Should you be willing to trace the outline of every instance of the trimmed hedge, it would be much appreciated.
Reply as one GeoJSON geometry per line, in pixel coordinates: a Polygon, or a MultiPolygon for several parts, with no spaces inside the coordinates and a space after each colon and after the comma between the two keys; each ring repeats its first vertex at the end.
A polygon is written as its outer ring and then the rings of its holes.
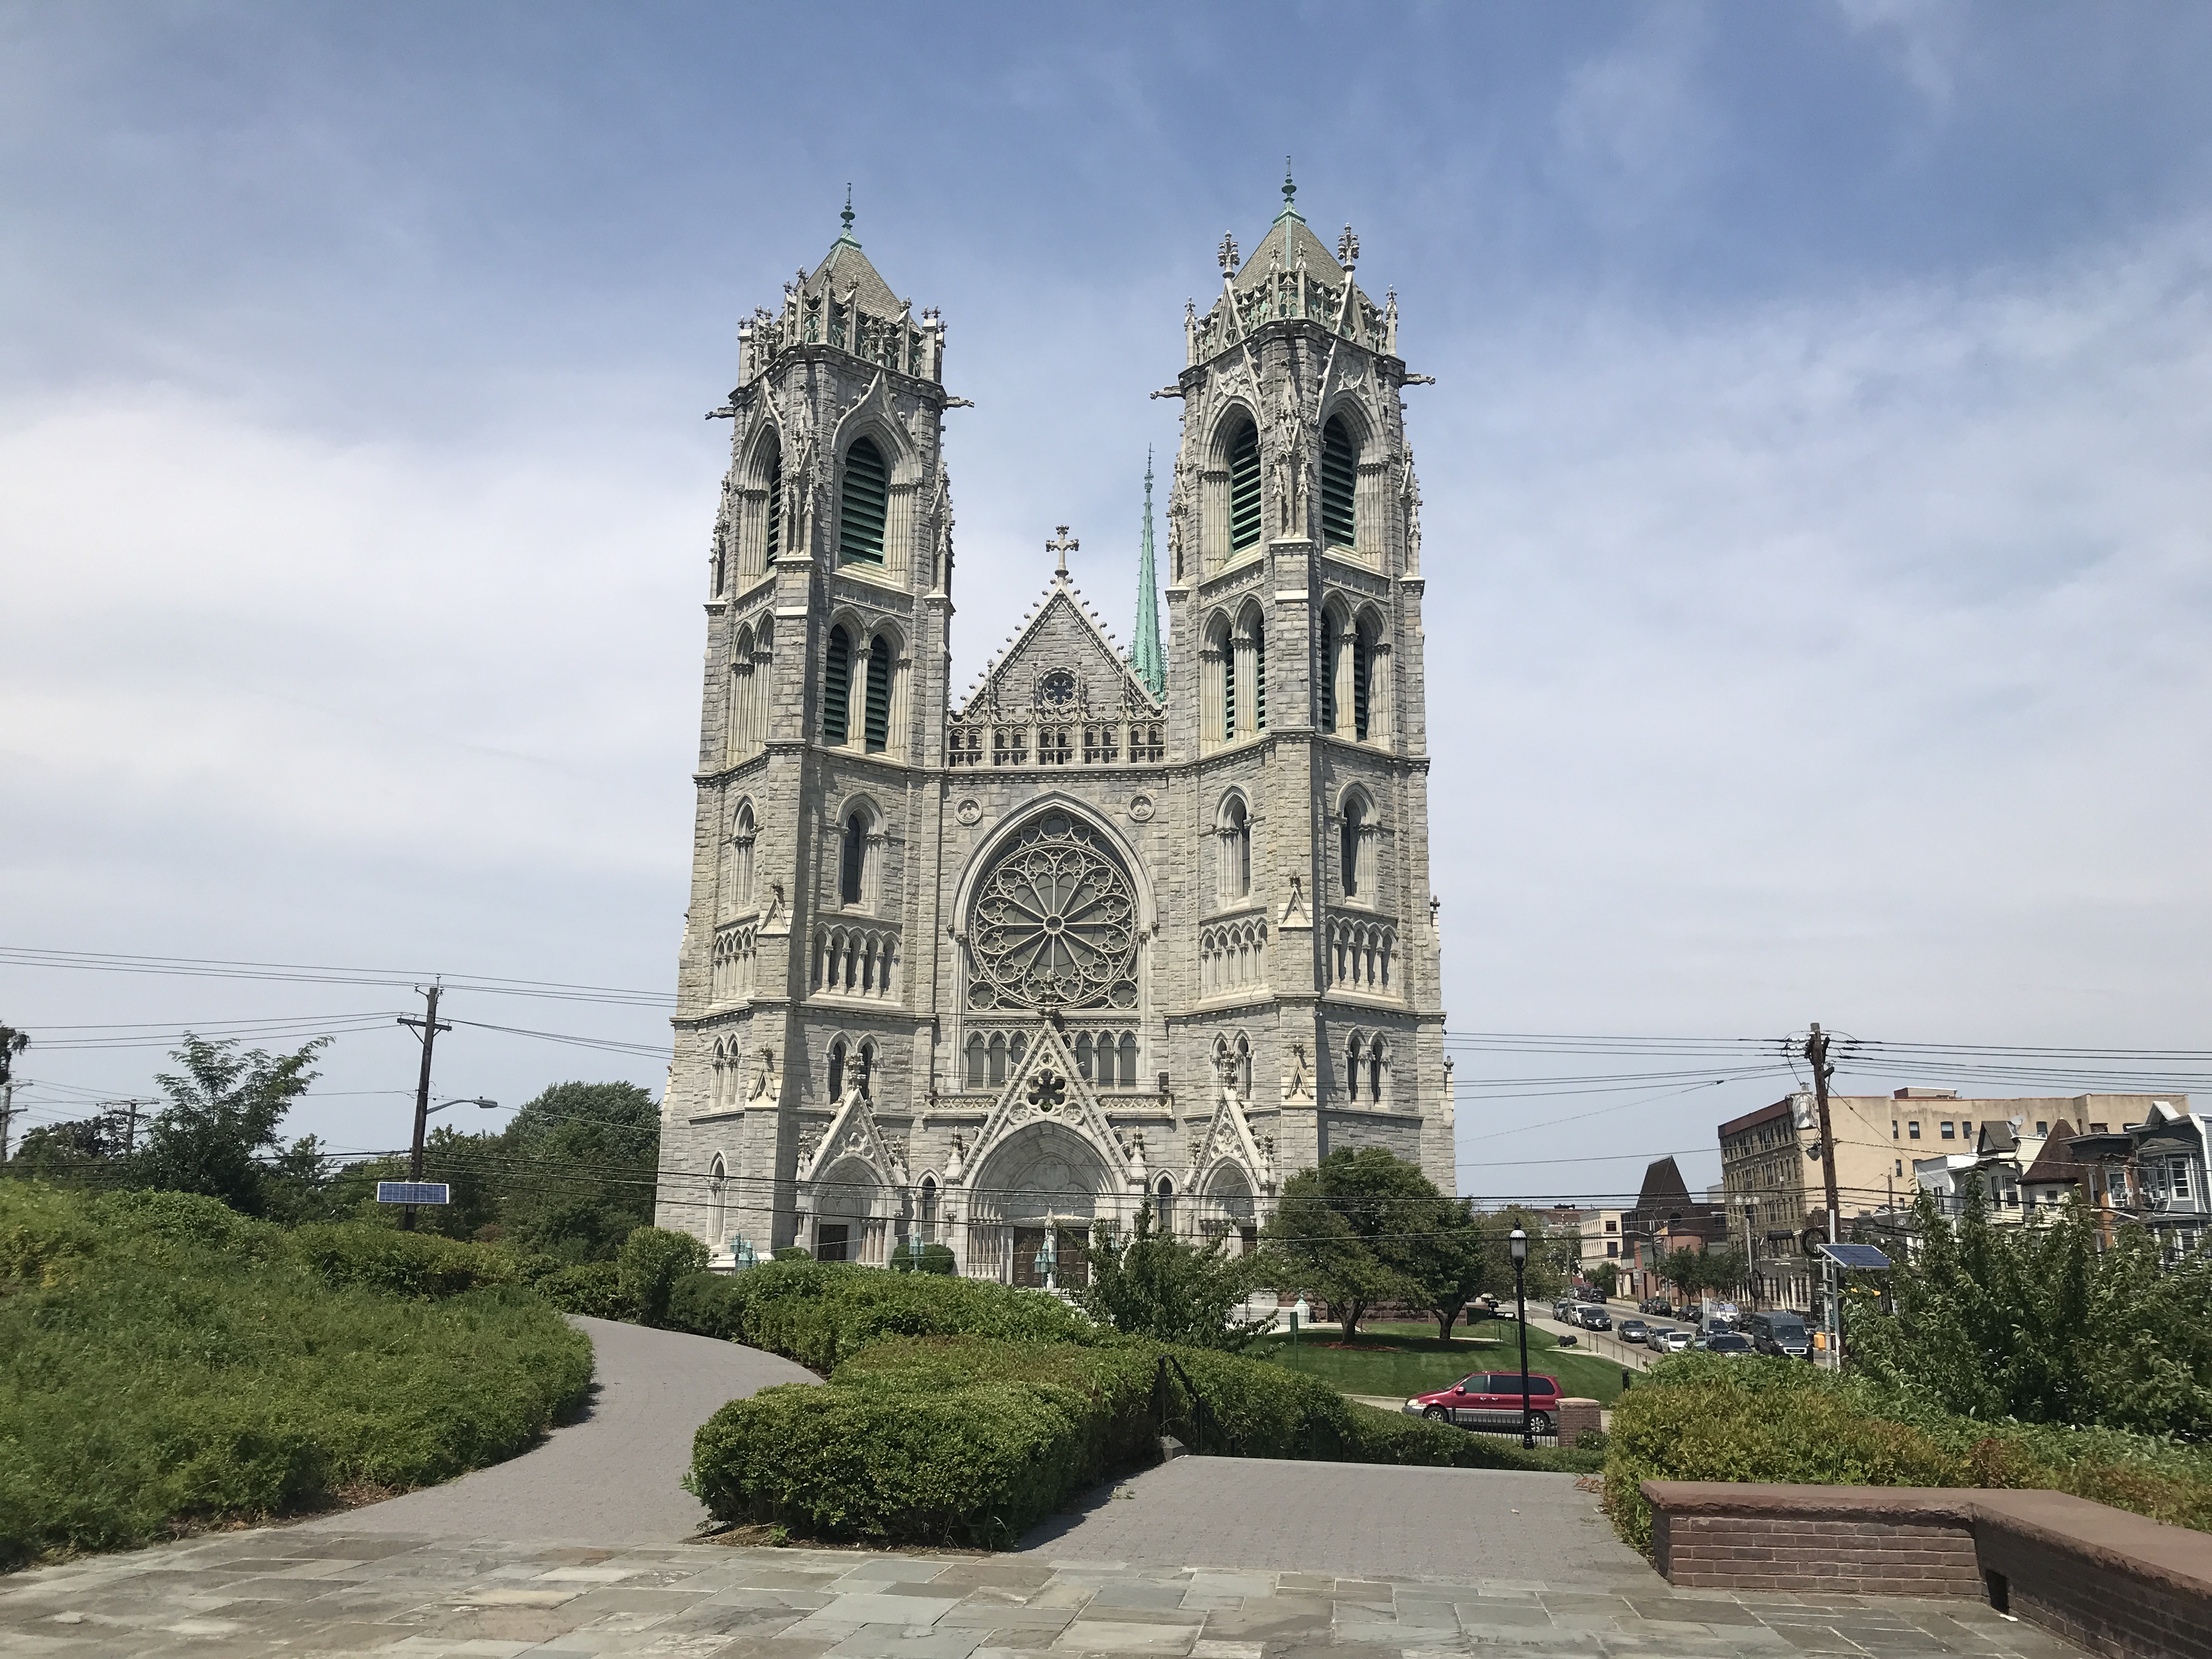
{"type": "Polygon", "coordinates": [[[669,1328],[748,1344],[777,1353],[826,1376],[847,1356],[890,1336],[968,1335],[1018,1342],[1091,1344],[1112,1340],[1114,1335],[1049,1294],[932,1273],[892,1273],[853,1265],[778,1260],[728,1274],[694,1273],[678,1280],[671,1290],[666,1318],[669,1328]]]}
{"type": "Polygon", "coordinates": [[[2077,1431],[1964,1419],[1881,1389],[1863,1376],[1835,1375],[1785,1358],[1741,1359],[1684,1353],[1662,1361],[1616,1404],[1605,1460],[1607,1509],[1622,1539],[1649,1553],[1651,1512],[1639,1486],[1650,1479],[1828,1485],[2024,1487],[2063,1491],[2172,1523],[2212,1531],[2212,1449],[2114,1431],[2077,1431]]]}
{"type": "Polygon", "coordinates": [[[13,1181],[0,1182],[0,1567],[51,1552],[131,1547],[203,1522],[248,1518],[327,1505],[347,1486],[408,1487],[442,1480],[522,1451],[585,1391],[591,1375],[591,1346],[536,1297],[513,1284],[479,1285],[443,1299],[370,1287],[380,1275],[412,1284],[453,1282],[434,1252],[349,1252],[352,1237],[314,1239],[302,1250],[281,1229],[235,1214],[215,1200],[165,1193],[89,1194],[13,1181]]]}
{"type": "Polygon", "coordinates": [[[285,1240],[290,1251],[332,1285],[352,1285],[403,1297],[444,1298],[492,1285],[527,1282],[553,1267],[552,1257],[520,1258],[506,1251],[423,1232],[407,1232],[366,1222],[305,1225],[294,1230],[285,1240]]]}
{"type": "MultiPolygon", "coordinates": [[[[1595,1468],[1595,1459],[1533,1458],[1504,1443],[1352,1403],[1316,1381],[1285,1369],[1221,1353],[1109,1337],[1091,1344],[1025,1342],[959,1335],[879,1340],[839,1364],[826,1386],[784,1385],[726,1405],[697,1432],[690,1486],[721,1521],[774,1520],[809,1536],[1002,1547],[1089,1485],[1158,1460],[1153,1389],[1163,1353],[1172,1356],[1204,1397],[1235,1454],[1262,1457],[1489,1468],[1595,1468]]],[[[1171,1387],[1171,1429],[1191,1434],[1181,1381],[1171,1387]]],[[[814,1299],[817,1319],[836,1307],[814,1299]]]]}

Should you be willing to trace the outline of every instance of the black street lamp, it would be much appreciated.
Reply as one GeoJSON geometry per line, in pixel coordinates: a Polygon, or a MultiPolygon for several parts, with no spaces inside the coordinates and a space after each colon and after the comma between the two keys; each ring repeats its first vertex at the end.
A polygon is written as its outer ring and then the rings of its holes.
{"type": "Polygon", "coordinates": [[[1524,1449],[1533,1449],[1535,1443],[1531,1431],[1525,1294],[1525,1267],[1528,1251],[1528,1236],[1523,1229],[1516,1225],[1509,1235],[1510,1249],[1516,1278],[1516,1319],[1519,1333],[1522,1438],[1524,1449]]]}

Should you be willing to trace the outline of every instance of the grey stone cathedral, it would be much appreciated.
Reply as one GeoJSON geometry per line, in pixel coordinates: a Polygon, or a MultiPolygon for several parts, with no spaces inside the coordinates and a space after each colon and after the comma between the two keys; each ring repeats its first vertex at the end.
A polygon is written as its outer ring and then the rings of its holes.
{"type": "Polygon", "coordinates": [[[1134,647],[1125,656],[1066,573],[1065,527],[1045,546],[1060,567],[1012,638],[959,702],[950,680],[954,526],[943,439],[946,324],[888,287],[846,226],[824,259],[740,326],[731,457],[712,541],[693,871],[663,1127],[659,1222],[704,1237],[720,1267],[796,1244],[820,1258],[878,1264],[927,1243],[950,1246],[960,1273],[1023,1284],[1079,1279],[1091,1223],[1126,1227],[1146,1199],[1165,1227],[1249,1248],[1285,1179],[1340,1146],[1386,1146],[1454,1191],[1453,1107],[1429,871],[1419,495],[1405,434],[1395,294],[1378,305],[1353,279],[1358,245],[1347,227],[1334,256],[1305,223],[1286,179],[1282,211],[1248,258],[1224,237],[1219,297],[1182,319],[1182,424],[1167,501],[1166,638],[1158,630],[1148,473],[1134,647]]]}

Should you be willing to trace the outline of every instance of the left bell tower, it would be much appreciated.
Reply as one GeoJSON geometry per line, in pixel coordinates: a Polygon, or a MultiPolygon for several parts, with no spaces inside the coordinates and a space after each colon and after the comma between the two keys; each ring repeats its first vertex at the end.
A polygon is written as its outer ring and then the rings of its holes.
{"type": "Polygon", "coordinates": [[[795,1172],[805,1141],[855,1078],[883,1116],[903,1116],[930,1086],[939,801],[928,779],[943,760],[952,556],[951,499],[942,452],[945,330],[940,316],[895,295],[854,239],[849,191],[840,234],[819,265],[785,283],[781,308],[758,307],[738,328],[740,383],[709,418],[732,422],[731,457],[710,546],[691,896],[680,954],[674,1051],[662,1115],[662,1182],[659,1224],[702,1236],[715,1254],[768,1253],[794,1237],[795,1172]]]}

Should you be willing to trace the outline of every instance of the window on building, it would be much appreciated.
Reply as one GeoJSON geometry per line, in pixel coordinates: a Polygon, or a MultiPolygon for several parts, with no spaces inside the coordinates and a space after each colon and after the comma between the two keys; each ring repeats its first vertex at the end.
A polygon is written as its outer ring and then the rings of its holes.
{"type": "Polygon", "coordinates": [[[1221,659],[1223,683],[1223,727],[1221,735],[1223,741],[1234,741],[1237,734],[1237,655],[1232,643],[1225,643],[1221,659]]]}
{"type": "Polygon", "coordinates": [[[1262,532],[1261,469],[1256,428],[1247,419],[1231,435],[1228,446],[1230,544],[1232,554],[1259,544],[1262,532]]]}
{"type": "Polygon", "coordinates": [[[1947,1140],[1954,1139],[1954,1123],[1950,1121],[1944,1121],[1940,1126],[1941,1138],[1947,1140]]]}
{"type": "Polygon", "coordinates": [[[2094,1134],[2101,1134],[2109,1133],[2109,1125],[2105,1122],[2092,1122],[2087,1127],[2087,1133],[2094,1134]]]}
{"type": "Polygon", "coordinates": [[[1340,868],[1342,890],[1346,897],[1356,896],[1359,891],[1358,854],[1364,820],[1364,808],[1357,798],[1345,800],[1340,817],[1340,868]]]}
{"type": "Polygon", "coordinates": [[[1608,1220],[1603,1224],[1607,1233],[1617,1233],[1619,1224],[1617,1221],[1608,1220]]]}
{"type": "Polygon", "coordinates": [[[861,902],[868,828],[867,816],[857,808],[848,817],[842,829],[840,863],[839,897],[842,904],[851,905],[861,902]]]}
{"type": "Polygon", "coordinates": [[[987,1082],[988,1044],[982,1035],[978,1033],[969,1036],[966,1050],[966,1086],[970,1090],[981,1089],[987,1082]]]}
{"type": "Polygon", "coordinates": [[[1370,684],[1376,635],[1375,628],[1370,619],[1363,617],[1356,625],[1353,656],[1354,736],[1364,742],[1370,737],[1371,722],[1371,695],[1370,684]]]}
{"type": "Polygon", "coordinates": [[[1355,1102],[1359,1098],[1363,1065],[1364,1039],[1356,1033],[1349,1041],[1347,1050],[1348,1097],[1355,1102]]]}
{"type": "Polygon", "coordinates": [[[2034,1132],[2039,1136],[2047,1137],[2050,1132],[2047,1121],[2037,1121],[2034,1132]]]}
{"type": "Polygon", "coordinates": [[[1223,891],[1224,901],[1248,897],[1251,890],[1251,830],[1248,811],[1243,799],[1231,795],[1224,805],[1222,846],[1224,862],[1223,891]]]}
{"type": "Polygon", "coordinates": [[[825,645],[823,704],[823,740],[826,744],[841,745],[848,741],[852,662],[852,641],[843,625],[832,628],[825,645]]]}
{"type": "Polygon", "coordinates": [[[1921,1138],[1921,1126],[1918,1121],[1908,1121],[1908,1139],[1917,1140],[1921,1138]]]}
{"type": "Polygon", "coordinates": [[[1337,662],[1339,624],[1334,611],[1324,609],[1322,620],[1320,726],[1324,733],[1336,731],[1337,662]]]}
{"type": "Polygon", "coordinates": [[[842,1039],[833,1040],[830,1047],[828,1057],[828,1085],[830,1097],[834,1099],[842,1096],[848,1048],[842,1039]]]}
{"type": "Polygon", "coordinates": [[[1618,1258],[1620,1248],[1618,1243],[1614,1242],[1607,1242],[1606,1248],[1606,1251],[1607,1258],[1618,1258]]]}
{"type": "Polygon", "coordinates": [[[927,1243],[936,1242],[936,1231],[939,1212],[939,1189],[935,1176],[925,1174],[921,1185],[920,1200],[921,1242],[927,1243]]]}
{"type": "Polygon", "coordinates": [[[1893,1120],[1893,1140],[1899,1139],[1900,1135],[1900,1127],[1899,1121],[1893,1120]]]}
{"type": "Polygon", "coordinates": [[[1138,1043],[1134,1033],[1123,1033],[1118,1046],[1118,1086],[1127,1089],[1134,1089],[1138,1084],[1138,1043]]]}
{"type": "Polygon", "coordinates": [[[1902,1174],[1902,1159],[1893,1160],[1895,1165],[1894,1171],[1895,1175],[1901,1177],[1902,1174]]]}
{"type": "Polygon", "coordinates": [[[840,529],[840,562],[884,563],[884,534],[888,495],[888,472],[880,450],[872,438],[858,438],[846,453],[841,497],[840,529]]]}
{"type": "Polygon", "coordinates": [[[780,444],[770,450],[766,483],[767,498],[764,506],[765,525],[765,562],[771,567],[781,551],[781,520],[783,493],[783,471],[780,444]]]}
{"type": "Polygon", "coordinates": [[[1158,1178],[1155,1189],[1158,1231],[1164,1235],[1173,1235],[1175,1224],[1175,1188],[1172,1178],[1164,1176],[1158,1178]]]}
{"type": "Polygon", "coordinates": [[[1324,544],[1329,548],[1356,548],[1356,504],[1358,455],[1343,417],[1335,416],[1325,423],[1322,436],[1321,469],[1321,501],[1324,544]]]}
{"type": "Polygon", "coordinates": [[[1003,1085],[1007,1075],[1007,1043],[1004,1035],[994,1035],[990,1040],[988,1049],[988,1082],[992,1086],[1003,1085]]]}
{"type": "Polygon", "coordinates": [[[867,753],[880,753],[887,750],[894,664],[891,641],[879,634],[872,643],[868,653],[865,718],[865,747],[867,753]]]}

